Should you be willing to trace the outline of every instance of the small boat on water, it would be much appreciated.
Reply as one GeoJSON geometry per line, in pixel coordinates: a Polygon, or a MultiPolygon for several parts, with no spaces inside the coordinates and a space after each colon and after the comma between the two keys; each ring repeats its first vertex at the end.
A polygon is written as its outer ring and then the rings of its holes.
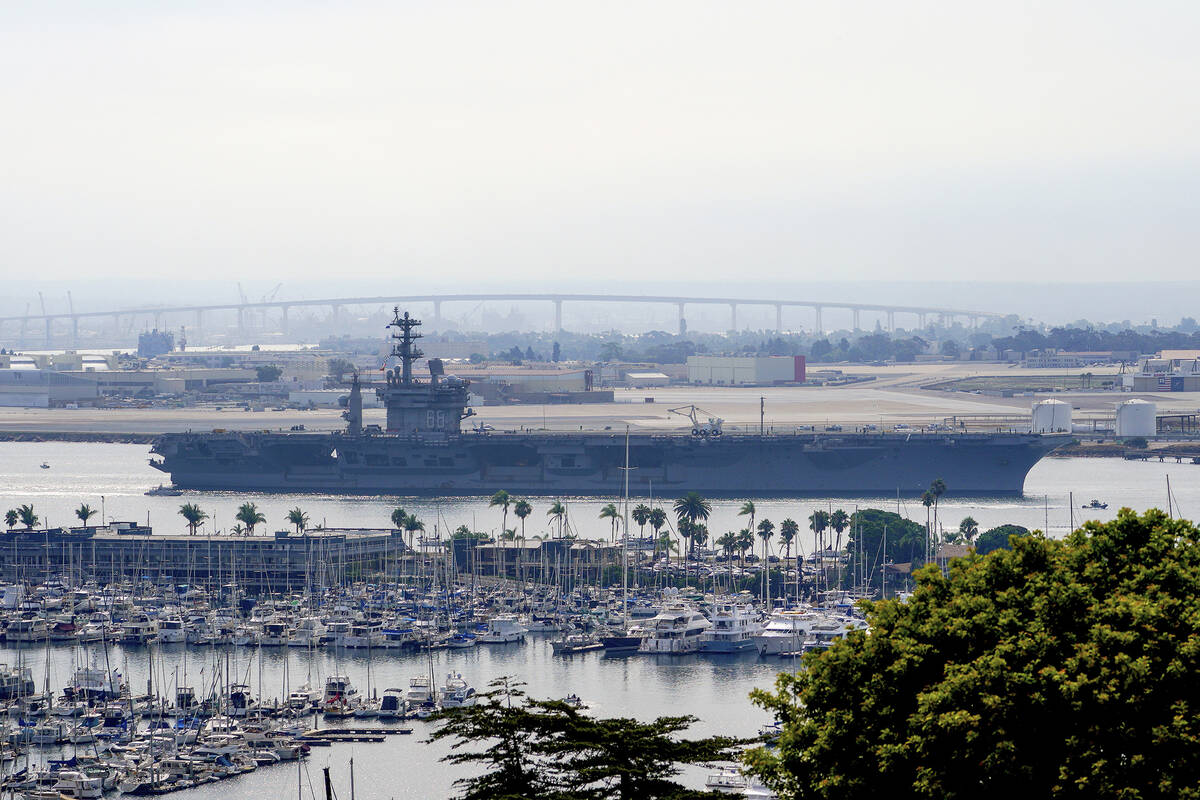
{"type": "Polygon", "coordinates": [[[183,495],[184,491],[173,486],[165,486],[162,484],[145,492],[144,496],[179,496],[183,495]]]}
{"type": "Polygon", "coordinates": [[[460,672],[452,672],[447,674],[446,680],[439,693],[440,704],[444,708],[459,708],[474,705],[476,701],[475,690],[470,687],[460,672]]]}
{"type": "Polygon", "coordinates": [[[389,688],[384,690],[381,699],[377,718],[381,720],[390,720],[405,719],[405,694],[400,688],[389,688]]]}
{"type": "Polygon", "coordinates": [[[50,465],[48,463],[44,462],[40,465],[41,470],[42,469],[50,469],[50,465]]]}
{"type": "Polygon", "coordinates": [[[1082,506],[1083,509],[1107,509],[1108,505],[1107,503],[1103,503],[1097,499],[1093,499],[1088,503],[1082,506]]]}

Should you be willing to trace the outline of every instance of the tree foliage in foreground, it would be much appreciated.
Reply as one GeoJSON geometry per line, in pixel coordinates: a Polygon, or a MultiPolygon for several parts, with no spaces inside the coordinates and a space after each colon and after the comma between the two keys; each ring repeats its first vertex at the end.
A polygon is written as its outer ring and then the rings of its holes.
{"type": "Polygon", "coordinates": [[[581,800],[632,800],[721,798],[719,793],[689,790],[673,780],[683,764],[697,764],[732,759],[739,740],[721,737],[690,740],[677,738],[696,720],[692,716],[662,717],[648,723],[626,718],[600,719],[590,717],[560,701],[539,701],[526,698],[519,684],[508,678],[498,678],[475,706],[443,711],[436,717],[440,724],[429,740],[452,739],[452,752],[442,759],[451,763],[482,766],[481,774],[457,780],[461,800],[565,800],[569,798],[581,800]]]}
{"type": "Polygon", "coordinates": [[[853,634],[821,653],[806,657],[806,671],[778,676],[774,692],[755,691],[753,701],[775,713],[784,725],[778,748],[748,753],[750,768],[783,798],[965,798],[998,797],[1102,798],[1200,797],[1200,533],[1190,522],[1169,520],[1155,509],[1140,517],[1126,508],[1112,523],[1090,522],[1060,542],[1036,534],[1011,539],[1012,548],[952,561],[947,577],[932,565],[920,571],[915,595],[907,602],[883,601],[869,605],[870,634],[853,634]]]}

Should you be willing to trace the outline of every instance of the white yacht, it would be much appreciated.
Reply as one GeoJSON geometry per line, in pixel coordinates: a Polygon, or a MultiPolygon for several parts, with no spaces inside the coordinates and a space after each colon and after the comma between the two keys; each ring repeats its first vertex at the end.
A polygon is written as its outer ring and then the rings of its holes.
{"type": "Polygon", "coordinates": [[[126,622],[122,625],[119,640],[122,644],[131,645],[143,645],[156,640],[158,631],[158,623],[144,616],[126,622]]]}
{"type": "Polygon", "coordinates": [[[382,694],[377,718],[383,720],[403,719],[405,715],[405,693],[399,688],[387,688],[382,694]]]}
{"type": "Polygon", "coordinates": [[[749,798],[756,800],[774,800],[777,796],[756,780],[746,775],[737,767],[722,767],[715,773],[710,774],[706,779],[705,788],[712,791],[749,798]]]}
{"type": "Polygon", "coordinates": [[[432,706],[435,702],[435,693],[430,680],[428,676],[415,676],[410,679],[408,689],[405,695],[405,705],[411,711],[423,707],[432,706]]]}
{"type": "Polygon", "coordinates": [[[271,620],[264,623],[261,635],[259,639],[259,644],[264,647],[287,646],[289,643],[289,633],[287,623],[279,620],[271,620]]]}
{"type": "Polygon", "coordinates": [[[326,632],[325,626],[318,617],[304,617],[288,633],[287,646],[292,647],[314,647],[320,643],[326,632]]]}
{"type": "Polygon", "coordinates": [[[515,615],[502,614],[488,620],[487,629],[476,636],[476,641],[482,644],[505,643],[523,641],[529,632],[527,628],[521,624],[515,615]]]}
{"type": "Polygon", "coordinates": [[[440,705],[444,708],[457,708],[474,705],[476,701],[475,690],[470,687],[460,672],[448,672],[444,685],[439,690],[440,705]]]}
{"type": "Polygon", "coordinates": [[[158,641],[163,644],[175,644],[184,643],[186,639],[186,629],[182,618],[177,615],[163,617],[159,622],[158,627],[158,641]]]}
{"type": "Polygon", "coordinates": [[[672,602],[664,607],[661,612],[646,625],[646,635],[642,640],[637,652],[647,654],[677,654],[694,653],[698,651],[702,635],[712,624],[706,617],[694,608],[684,603],[672,602]]]}
{"type": "Polygon", "coordinates": [[[757,648],[760,655],[777,655],[781,653],[799,651],[809,634],[809,629],[815,624],[823,619],[823,615],[810,608],[793,609],[774,611],[763,630],[755,638],[757,648]]]}
{"type": "Polygon", "coordinates": [[[302,686],[289,692],[287,703],[288,707],[294,710],[309,710],[322,699],[322,691],[312,688],[308,682],[302,686]]]}
{"type": "Polygon", "coordinates": [[[47,624],[44,619],[38,618],[31,619],[15,619],[10,621],[5,631],[5,635],[8,642],[24,643],[33,642],[45,642],[49,636],[47,624]]]}
{"type": "Polygon", "coordinates": [[[759,614],[751,604],[745,602],[724,601],[716,603],[712,619],[712,627],[702,634],[698,651],[706,653],[733,653],[756,649],[757,645],[756,639],[763,629],[759,614]]]}
{"type": "Polygon", "coordinates": [[[337,716],[340,712],[348,715],[352,714],[354,706],[357,705],[358,695],[347,676],[331,675],[327,679],[321,705],[325,715],[337,716]]]}

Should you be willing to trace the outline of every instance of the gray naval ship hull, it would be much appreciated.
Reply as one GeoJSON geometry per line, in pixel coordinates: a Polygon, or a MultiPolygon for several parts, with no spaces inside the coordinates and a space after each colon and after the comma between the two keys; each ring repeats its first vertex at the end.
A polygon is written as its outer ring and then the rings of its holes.
{"type": "MultiPolygon", "coordinates": [[[[475,433],[410,437],[382,434],[225,432],[164,435],[154,442],[152,465],[169,474],[175,486],[188,489],[405,495],[488,495],[502,489],[519,494],[561,496],[620,496],[623,487],[626,442],[624,434],[594,433],[567,434],[475,433]]],[[[1064,435],[923,433],[901,434],[805,434],[790,436],[726,436],[707,438],[672,435],[632,434],[629,439],[630,494],[663,496],[696,491],[708,496],[919,495],[935,478],[943,478],[951,495],[1020,495],[1026,475],[1040,458],[1069,439],[1064,435]]]]}

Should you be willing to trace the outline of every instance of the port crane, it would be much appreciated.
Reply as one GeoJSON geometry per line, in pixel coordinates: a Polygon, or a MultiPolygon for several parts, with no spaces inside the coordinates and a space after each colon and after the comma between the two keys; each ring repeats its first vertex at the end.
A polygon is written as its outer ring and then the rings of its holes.
{"type": "Polygon", "coordinates": [[[699,437],[717,437],[722,435],[722,427],[724,420],[714,416],[710,416],[711,413],[694,405],[689,405],[668,409],[668,414],[675,414],[690,419],[692,426],[692,435],[699,437]],[[701,422],[700,414],[706,415],[706,420],[701,422]]]}

